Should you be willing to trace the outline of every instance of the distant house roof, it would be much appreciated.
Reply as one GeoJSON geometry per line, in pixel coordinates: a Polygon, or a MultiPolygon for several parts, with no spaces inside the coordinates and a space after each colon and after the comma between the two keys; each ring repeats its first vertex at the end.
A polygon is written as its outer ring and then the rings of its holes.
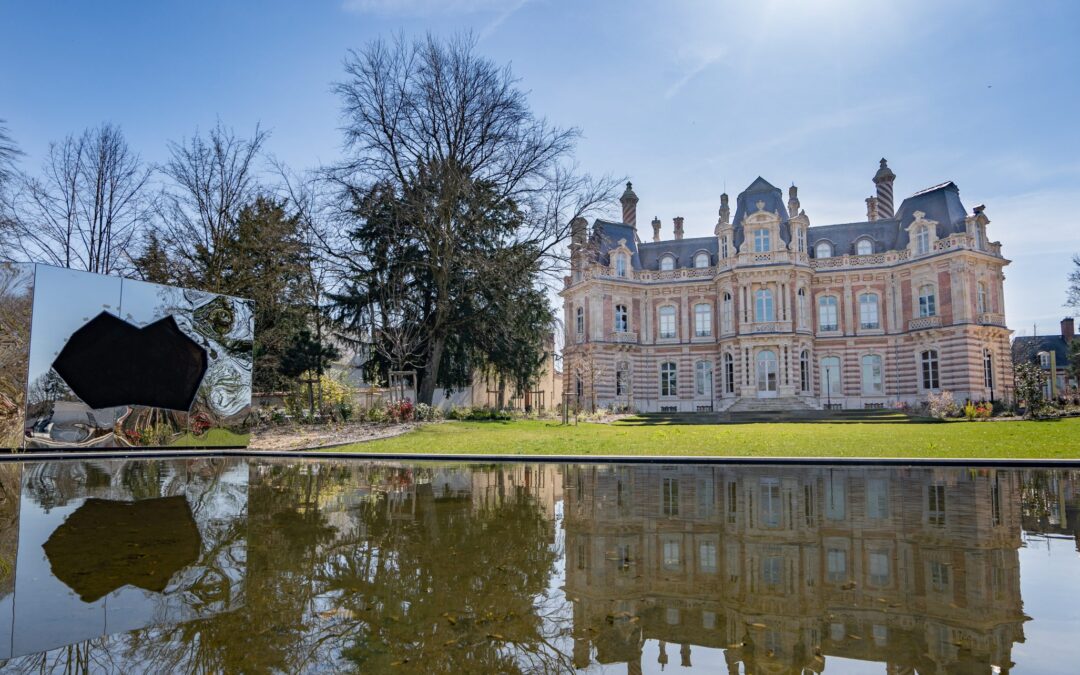
{"type": "Polygon", "coordinates": [[[1011,350],[1014,363],[1030,362],[1039,363],[1038,353],[1043,352],[1052,352],[1056,354],[1056,362],[1059,369],[1067,365],[1069,347],[1065,339],[1059,335],[1045,335],[1043,336],[1026,336],[1016,337],[1013,341],[1011,350]]]}

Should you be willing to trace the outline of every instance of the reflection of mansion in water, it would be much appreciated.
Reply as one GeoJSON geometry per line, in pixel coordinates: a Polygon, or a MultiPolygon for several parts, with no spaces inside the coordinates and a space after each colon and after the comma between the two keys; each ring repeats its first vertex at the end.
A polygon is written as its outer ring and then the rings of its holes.
{"type": "Polygon", "coordinates": [[[828,657],[887,663],[886,673],[1009,672],[1012,644],[1023,639],[1018,552],[1020,544],[1020,476],[1017,472],[935,469],[856,469],[741,467],[570,466],[565,476],[566,588],[574,603],[575,664],[627,662],[630,673],[640,672],[644,659],[692,665],[694,647],[723,649],[730,673],[820,673],[828,657]],[[644,640],[659,640],[659,653],[643,653],[644,640]]]}

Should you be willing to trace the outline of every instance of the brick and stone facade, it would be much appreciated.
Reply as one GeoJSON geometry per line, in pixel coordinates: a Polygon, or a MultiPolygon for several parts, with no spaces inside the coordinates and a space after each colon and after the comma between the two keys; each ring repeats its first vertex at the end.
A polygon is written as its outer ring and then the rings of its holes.
{"type": "Polygon", "coordinates": [[[662,239],[660,219],[652,220],[653,242],[641,242],[636,227],[638,198],[629,183],[622,197],[623,223],[596,220],[590,230],[583,218],[574,223],[571,250],[572,266],[564,288],[566,401],[585,407],[626,407],[641,411],[684,412],[722,410],[763,398],[778,398],[780,407],[886,407],[923,402],[930,392],[948,390],[959,400],[1007,399],[1011,395],[1012,369],[1003,301],[1004,260],[1000,244],[987,239],[988,219],[981,205],[967,213],[955,184],[948,182],[913,194],[892,211],[893,174],[883,159],[874,180],[878,193],[867,201],[867,221],[813,227],[793,185],[785,205],[781,191],[760,177],[737,197],[734,219],[725,193],[713,237],[684,238],[682,218],[674,218],[674,239],[662,239]]]}

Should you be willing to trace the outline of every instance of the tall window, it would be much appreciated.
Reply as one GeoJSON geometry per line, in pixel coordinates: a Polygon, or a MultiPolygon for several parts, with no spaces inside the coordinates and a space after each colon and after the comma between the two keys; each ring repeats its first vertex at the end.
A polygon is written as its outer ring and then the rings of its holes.
{"type": "Polygon", "coordinates": [[[616,258],[616,275],[619,277],[627,277],[627,266],[626,257],[623,255],[618,255],[616,258]]]}
{"type": "Polygon", "coordinates": [[[754,231],[754,252],[767,252],[771,250],[771,239],[770,230],[766,228],[759,228],[754,231]]]}
{"type": "Polygon", "coordinates": [[[676,314],[675,307],[669,305],[659,308],[659,337],[664,339],[676,337],[676,314]]]}
{"type": "Polygon", "coordinates": [[[628,332],[628,316],[627,307],[621,304],[615,306],[614,325],[614,330],[617,332],[628,332]]]}
{"type": "Polygon", "coordinates": [[[722,305],[722,331],[728,332],[733,330],[733,299],[731,293],[725,292],[723,296],[722,305]]]}
{"type": "Polygon", "coordinates": [[[807,350],[803,350],[800,354],[800,391],[806,392],[810,390],[810,370],[809,353],[807,350]]]}
{"type": "Polygon", "coordinates": [[[876,329],[880,328],[878,305],[878,296],[873,293],[865,293],[859,296],[860,329],[876,329]]]}
{"type": "Polygon", "coordinates": [[[935,350],[926,350],[921,353],[921,362],[922,384],[924,389],[929,390],[938,389],[940,385],[939,378],[939,371],[938,352],[935,350]]]}
{"type": "Polygon", "coordinates": [[[797,248],[798,252],[806,252],[806,233],[804,228],[800,227],[797,230],[797,248]]]}
{"type": "Polygon", "coordinates": [[[620,363],[616,371],[616,396],[626,396],[629,392],[629,370],[626,363],[620,363]]]}
{"type": "Polygon", "coordinates": [[[915,236],[916,248],[916,254],[921,255],[929,252],[930,242],[929,228],[925,226],[921,226],[917,228],[915,236]]]}
{"type": "Polygon", "coordinates": [[[884,586],[888,584],[890,575],[889,566],[889,557],[887,551],[871,551],[869,554],[869,579],[870,583],[876,586],[884,586]]]}
{"type": "Polygon", "coordinates": [[[707,573],[716,573],[717,569],[717,546],[715,542],[708,541],[699,543],[698,562],[700,571],[707,573]]]}
{"type": "Polygon", "coordinates": [[[712,389],[712,366],[710,362],[706,361],[697,361],[695,368],[695,394],[699,397],[706,397],[711,395],[712,389]]]}
{"type": "Polygon", "coordinates": [[[988,389],[992,389],[994,386],[994,380],[993,357],[992,352],[988,349],[984,349],[983,354],[984,378],[984,386],[988,389]]]}
{"type": "Polygon", "coordinates": [[[856,245],[856,251],[857,255],[869,255],[873,253],[873,245],[871,240],[863,238],[864,239],[859,239],[856,245]]]}
{"type": "Polygon", "coordinates": [[[862,389],[863,395],[872,396],[884,394],[882,372],[883,374],[882,361],[882,357],[878,355],[864,355],[861,360],[862,372],[862,389]]]}
{"type": "Polygon", "coordinates": [[[669,271],[674,269],[674,265],[675,261],[674,256],[666,255],[661,258],[660,265],[660,269],[663,271],[669,271]]]}
{"type": "Polygon", "coordinates": [[[800,326],[807,320],[808,314],[808,302],[805,288],[800,287],[797,292],[797,303],[798,319],[800,326]]]}
{"type": "Polygon", "coordinates": [[[769,527],[779,527],[781,522],[781,500],[779,479],[774,478],[762,478],[760,488],[760,499],[761,521],[764,526],[769,527]]]}
{"type": "Polygon", "coordinates": [[[838,521],[844,519],[846,514],[846,479],[843,473],[835,474],[831,472],[826,476],[825,485],[825,517],[830,520],[838,521]]]}
{"type": "Polygon", "coordinates": [[[977,283],[977,311],[980,313],[984,313],[989,311],[988,306],[987,286],[982,282],[977,283]]]}
{"type": "Polygon", "coordinates": [[[830,583],[844,583],[847,579],[847,559],[846,552],[842,549],[830,548],[827,552],[827,578],[830,583]]]}
{"type": "Polygon", "coordinates": [[[724,354],[724,389],[725,393],[730,394],[734,393],[735,385],[734,362],[733,356],[729,353],[724,354]]]}
{"type": "Polygon", "coordinates": [[[726,236],[723,236],[720,241],[720,254],[722,258],[727,258],[729,254],[728,244],[728,240],[726,236]]]}
{"type": "Polygon", "coordinates": [[[662,490],[662,509],[663,515],[674,516],[679,514],[679,483],[677,477],[663,477],[661,486],[662,490]]]}
{"type": "MultiPolygon", "coordinates": [[[[670,539],[663,542],[663,566],[667,569],[679,569],[681,562],[679,541],[670,539]]],[[[675,616],[677,624],[677,613],[675,616]]]]}
{"type": "Polygon", "coordinates": [[[666,397],[672,397],[677,395],[677,370],[675,362],[666,362],[661,365],[660,374],[660,382],[661,388],[660,395],[666,397]]]}
{"type": "Polygon", "coordinates": [[[695,336],[702,337],[711,335],[711,305],[704,303],[694,305],[695,327],[695,336]]]}
{"type": "Polygon", "coordinates": [[[771,290],[765,289],[761,289],[755,292],[755,313],[757,321],[770,322],[775,320],[773,296],[771,290]]]}
{"type": "Polygon", "coordinates": [[[819,300],[819,330],[824,331],[835,331],[839,329],[838,320],[838,305],[836,296],[822,296],[819,300]]]}
{"type": "Polygon", "coordinates": [[[696,255],[694,260],[694,264],[695,268],[705,268],[709,267],[710,261],[709,254],[702,252],[696,255]]]}
{"type": "Polygon", "coordinates": [[[820,259],[832,257],[832,247],[830,243],[826,242],[819,242],[815,248],[815,257],[820,259]]]}
{"type": "Polygon", "coordinates": [[[875,478],[868,479],[867,486],[867,514],[869,518],[879,520],[889,518],[889,497],[888,482],[886,478],[875,478]]]}
{"type": "Polygon", "coordinates": [[[583,395],[583,381],[580,375],[576,376],[575,385],[576,396],[580,399],[583,395]]]}
{"type": "Polygon", "coordinates": [[[579,335],[583,335],[584,331],[584,311],[582,307],[577,307],[575,313],[575,319],[576,333],[579,335]]]}
{"type": "Polygon", "coordinates": [[[842,395],[841,381],[841,365],[840,358],[836,356],[830,356],[821,359],[821,372],[822,384],[820,394],[828,399],[842,395]]]}
{"type": "Polygon", "coordinates": [[[923,284],[919,290],[919,317],[931,317],[936,315],[936,298],[934,286],[931,284],[923,284]]]}
{"type": "Polygon", "coordinates": [[[930,485],[927,489],[927,524],[940,527],[945,525],[946,513],[945,485],[930,485]]]}

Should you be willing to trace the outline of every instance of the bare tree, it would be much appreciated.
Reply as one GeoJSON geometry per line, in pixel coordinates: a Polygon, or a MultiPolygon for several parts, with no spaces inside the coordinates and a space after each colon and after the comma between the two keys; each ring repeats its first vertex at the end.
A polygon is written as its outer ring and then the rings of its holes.
{"type": "Polygon", "coordinates": [[[130,266],[129,249],[139,234],[147,209],[146,188],[152,172],[129,147],[120,128],[110,124],[103,125],[51,145],[40,178],[20,174],[9,205],[10,217],[2,232],[3,253],[7,258],[46,262],[59,266],[106,274],[118,272],[130,266]]]}
{"type": "MultiPolygon", "coordinates": [[[[434,298],[425,318],[427,334],[419,401],[431,402],[448,337],[470,319],[455,308],[460,299],[477,295],[461,284],[496,286],[501,282],[497,249],[530,250],[537,259],[525,263],[556,275],[562,264],[562,247],[573,219],[612,200],[618,182],[611,179],[594,180],[577,174],[569,158],[580,132],[556,127],[533,115],[511,72],[476,54],[474,38],[466,36],[443,42],[430,36],[423,40],[375,41],[359,52],[350,52],[345,65],[348,79],[334,87],[344,103],[346,146],[351,156],[331,173],[350,202],[383,184],[396,195],[403,234],[415,242],[434,298]],[[485,236],[480,229],[513,211],[520,223],[513,236],[482,248],[474,244],[485,236]]],[[[328,240],[324,252],[347,268],[365,266],[349,247],[328,240]]],[[[519,255],[514,265],[523,266],[519,255]]]]}
{"type": "Polygon", "coordinates": [[[259,190],[254,163],[268,134],[257,126],[250,138],[242,138],[219,123],[204,137],[197,132],[191,139],[169,145],[171,157],[160,170],[170,180],[162,195],[160,213],[162,226],[158,236],[164,249],[175,257],[174,262],[188,278],[183,280],[210,291],[217,291],[222,287],[228,262],[223,245],[235,233],[237,217],[241,209],[252,201],[259,190]]]}
{"type": "Polygon", "coordinates": [[[10,136],[4,120],[0,118],[0,189],[15,176],[16,172],[15,162],[17,157],[22,154],[10,136]]]}

